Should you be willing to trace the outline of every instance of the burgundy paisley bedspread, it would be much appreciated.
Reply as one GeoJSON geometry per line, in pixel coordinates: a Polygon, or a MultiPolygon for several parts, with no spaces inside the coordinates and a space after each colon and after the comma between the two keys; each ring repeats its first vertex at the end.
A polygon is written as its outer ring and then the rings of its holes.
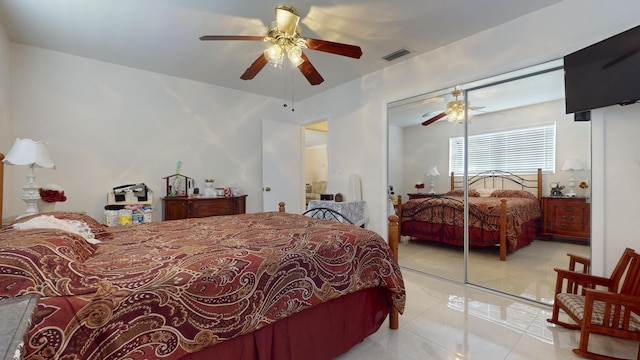
{"type": "Polygon", "coordinates": [[[369,287],[385,287],[390,301],[401,313],[404,309],[405,293],[400,270],[384,240],[373,232],[350,225],[314,219],[298,215],[274,212],[160,222],[117,228],[108,228],[92,224],[100,244],[89,244],[80,236],[60,230],[42,229],[0,231],[0,299],[31,293],[42,294],[26,346],[28,359],[144,359],[159,358],[176,359],[198,350],[255,330],[323,302],[369,287]]]}
{"type": "MultiPolygon", "coordinates": [[[[526,195],[522,197],[500,197],[491,195],[491,197],[468,197],[469,205],[469,227],[495,232],[499,232],[501,199],[506,199],[506,214],[507,226],[506,231],[507,241],[511,249],[517,248],[518,237],[522,231],[524,224],[541,217],[541,208],[538,200],[534,197],[526,195]]],[[[462,228],[464,224],[464,198],[449,196],[412,199],[402,205],[402,221],[418,221],[450,225],[462,228]]],[[[520,191],[500,191],[509,195],[518,194],[520,191]]]]}

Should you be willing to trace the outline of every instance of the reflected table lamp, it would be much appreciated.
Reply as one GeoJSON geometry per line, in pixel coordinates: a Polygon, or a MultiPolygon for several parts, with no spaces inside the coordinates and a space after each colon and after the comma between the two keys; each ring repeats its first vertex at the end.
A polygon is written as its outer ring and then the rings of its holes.
{"type": "Polygon", "coordinates": [[[427,174],[430,178],[430,189],[429,193],[431,194],[435,194],[435,188],[434,181],[436,177],[440,175],[438,171],[436,166],[432,166],[434,167],[431,167],[427,173],[427,174]]]}
{"type": "Polygon", "coordinates": [[[584,170],[582,163],[577,159],[567,159],[562,167],[562,171],[568,171],[572,173],[568,181],[568,192],[564,195],[567,197],[576,197],[575,189],[577,184],[574,172],[577,171],[584,170]]]}
{"type": "Polygon", "coordinates": [[[26,203],[27,207],[26,212],[18,217],[22,217],[33,214],[38,213],[37,202],[40,198],[39,192],[39,188],[35,183],[34,167],[50,168],[54,168],[55,166],[50,157],[46,143],[39,141],[34,141],[30,139],[21,139],[17,138],[13,146],[3,161],[8,164],[13,165],[29,166],[27,177],[27,184],[23,187],[22,200],[26,203]]]}

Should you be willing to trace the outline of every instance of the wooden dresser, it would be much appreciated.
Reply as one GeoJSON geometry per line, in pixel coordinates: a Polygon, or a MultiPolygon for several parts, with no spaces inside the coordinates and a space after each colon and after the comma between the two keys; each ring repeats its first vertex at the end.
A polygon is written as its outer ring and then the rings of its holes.
{"type": "Polygon", "coordinates": [[[238,195],[240,196],[218,197],[167,197],[163,198],[163,220],[170,220],[226,215],[244,214],[246,210],[246,199],[247,195],[238,195]]]}
{"type": "Polygon", "coordinates": [[[541,235],[551,237],[553,236],[571,238],[589,241],[590,237],[590,205],[585,198],[542,197],[543,215],[543,227],[541,235]]]}

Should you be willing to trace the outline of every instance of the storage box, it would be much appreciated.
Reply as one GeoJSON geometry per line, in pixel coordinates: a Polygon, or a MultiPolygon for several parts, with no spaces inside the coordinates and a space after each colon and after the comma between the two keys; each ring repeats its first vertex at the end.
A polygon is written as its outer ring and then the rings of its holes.
{"type": "Polygon", "coordinates": [[[118,226],[118,211],[116,210],[105,210],[104,214],[105,224],[108,226],[118,226]]]}
{"type": "Polygon", "coordinates": [[[109,192],[107,196],[107,205],[125,205],[148,204],[153,204],[153,191],[147,189],[147,201],[138,201],[138,198],[132,193],[127,193],[125,196],[125,201],[116,201],[115,196],[113,192],[109,192]]]}

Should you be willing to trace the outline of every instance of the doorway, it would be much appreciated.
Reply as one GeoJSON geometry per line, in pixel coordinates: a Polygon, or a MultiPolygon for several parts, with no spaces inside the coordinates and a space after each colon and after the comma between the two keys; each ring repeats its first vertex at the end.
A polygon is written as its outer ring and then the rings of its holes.
{"type": "Polygon", "coordinates": [[[302,156],[305,164],[304,180],[306,204],[311,200],[318,199],[320,194],[326,193],[326,189],[328,177],[328,120],[323,120],[311,123],[304,126],[304,143],[302,156]]]}

